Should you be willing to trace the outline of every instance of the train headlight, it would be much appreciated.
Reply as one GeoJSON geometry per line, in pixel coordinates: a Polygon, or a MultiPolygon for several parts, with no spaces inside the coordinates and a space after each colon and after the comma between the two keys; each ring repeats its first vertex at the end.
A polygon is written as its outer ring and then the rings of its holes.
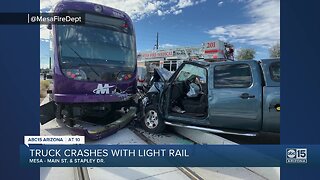
{"type": "Polygon", "coordinates": [[[67,76],[69,78],[76,80],[86,80],[87,78],[87,77],[84,71],[79,69],[64,69],[62,70],[66,77],[67,76]]]}
{"type": "Polygon", "coordinates": [[[125,81],[130,79],[134,76],[130,73],[120,73],[117,78],[118,81],[122,81],[125,80],[125,81]]]}
{"type": "Polygon", "coordinates": [[[94,8],[95,11],[99,13],[101,13],[103,9],[103,7],[99,5],[95,5],[94,8]]]}

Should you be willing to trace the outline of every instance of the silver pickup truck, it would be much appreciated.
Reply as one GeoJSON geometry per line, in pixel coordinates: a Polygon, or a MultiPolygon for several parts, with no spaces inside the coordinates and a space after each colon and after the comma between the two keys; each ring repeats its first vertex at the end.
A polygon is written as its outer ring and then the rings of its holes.
{"type": "Polygon", "coordinates": [[[253,60],[225,62],[185,62],[172,74],[164,69],[156,69],[153,78],[153,84],[142,101],[141,106],[143,114],[141,120],[142,127],[149,132],[158,133],[164,130],[166,125],[185,127],[219,133],[253,136],[260,132],[272,132],[279,133],[280,121],[280,59],[268,59],[259,61],[253,60]]]}

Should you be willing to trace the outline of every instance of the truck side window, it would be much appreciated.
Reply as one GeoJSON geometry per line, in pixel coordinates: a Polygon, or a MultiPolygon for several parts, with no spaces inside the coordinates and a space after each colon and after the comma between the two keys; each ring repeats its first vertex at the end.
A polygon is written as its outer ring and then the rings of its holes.
{"type": "Polygon", "coordinates": [[[273,81],[280,82],[280,62],[274,62],[273,64],[272,62],[269,68],[271,78],[273,81]]]}
{"type": "Polygon", "coordinates": [[[214,73],[214,87],[217,88],[243,88],[250,87],[252,83],[252,76],[250,66],[247,64],[232,64],[228,65],[219,65],[215,66],[214,73]]]}

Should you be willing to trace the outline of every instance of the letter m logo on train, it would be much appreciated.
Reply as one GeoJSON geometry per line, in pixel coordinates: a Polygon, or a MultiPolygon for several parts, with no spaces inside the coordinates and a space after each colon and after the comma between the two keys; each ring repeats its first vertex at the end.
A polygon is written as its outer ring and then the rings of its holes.
{"type": "Polygon", "coordinates": [[[110,88],[115,86],[111,86],[108,84],[103,84],[105,85],[101,84],[98,84],[97,88],[93,90],[93,93],[98,94],[110,94],[110,88]]]}

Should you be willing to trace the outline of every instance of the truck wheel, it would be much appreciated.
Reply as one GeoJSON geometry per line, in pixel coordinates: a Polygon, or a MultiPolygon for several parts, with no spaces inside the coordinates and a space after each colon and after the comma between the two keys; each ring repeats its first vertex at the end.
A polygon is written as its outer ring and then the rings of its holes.
{"type": "Polygon", "coordinates": [[[158,111],[157,110],[154,106],[150,105],[151,106],[147,106],[145,110],[145,115],[142,121],[141,122],[142,127],[147,131],[153,133],[159,133],[163,131],[165,127],[165,124],[163,120],[159,115],[158,111]]]}

